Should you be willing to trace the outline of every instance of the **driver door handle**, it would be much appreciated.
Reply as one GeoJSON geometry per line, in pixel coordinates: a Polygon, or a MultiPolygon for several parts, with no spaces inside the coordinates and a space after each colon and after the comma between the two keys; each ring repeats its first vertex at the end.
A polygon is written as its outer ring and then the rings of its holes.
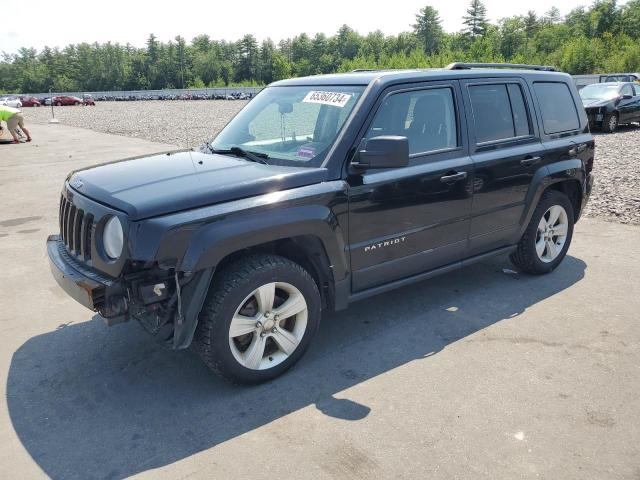
{"type": "Polygon", "coordinates": [[[520,161],[521,165],[522,165],[527,167],[538,163],[541,159],[541,157],[537,156],[533,156],[535,157],[528,157],[520,161]]]}
{"type": "Polygon", "coordinates": [[[452,184],[456,182],[467,178],[467,172],[455,172],[457,173],[452,173],[441,177],[440,179],[441,183],[452,184]]]}

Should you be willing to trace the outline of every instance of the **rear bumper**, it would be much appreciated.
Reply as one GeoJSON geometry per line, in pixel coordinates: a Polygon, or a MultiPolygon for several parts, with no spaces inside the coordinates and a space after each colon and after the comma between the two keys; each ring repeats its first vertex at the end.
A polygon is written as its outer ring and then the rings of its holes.
{"type": "Polygon", "coordinates": [[[53,276],[60,287],[70,296],[79,303],[93,311],[97,311],[104,303],[106,289],[111,285],[111,281],[92,271],[88,270],[78,263],[74,261],[66,251],[64,244],[59,235],[50,235],[47,240],[47,249],[51,271],[53,276]]]}

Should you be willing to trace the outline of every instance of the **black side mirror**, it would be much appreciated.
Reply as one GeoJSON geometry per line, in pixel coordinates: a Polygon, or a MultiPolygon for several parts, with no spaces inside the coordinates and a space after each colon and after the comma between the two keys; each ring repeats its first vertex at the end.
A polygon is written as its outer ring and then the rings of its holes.
{"type": "Polygon", "coordinates": [[[363,139],[357,151],[351,164],[356,169],[398,168],[407,166],[409,163],[409,145],[407,137],[399,136],[378,136],[368,139],[363,139]]]}
{"type": "Polygon", "coordinates": [[[622,94],[622,99],[627,100],[632,99],[633,97],[633,96],[628,94],[624,94],[623,96],[622,94]]]}

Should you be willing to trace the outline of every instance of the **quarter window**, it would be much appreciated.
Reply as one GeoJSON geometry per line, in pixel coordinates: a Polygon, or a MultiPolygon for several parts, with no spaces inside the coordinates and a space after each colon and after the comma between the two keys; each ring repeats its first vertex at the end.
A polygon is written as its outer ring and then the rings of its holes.
{"type": "Polygon", "coordinates": [[[458,147],[457,125],[452,88],[445,87],[417,91],[403,92],[391,95],[386,98],[376,114],[366,137],[370,138],[383,135],[395,135],[408,137],[409,145],[409,154],[418,154],[458,147]]]}
{"type": "Polygon", "coordinates": [[[476,138],[477,143],[481,143],[509,139],[516,137],[531,135],[531,129],[524,97],[520,85],[516,84],[484,84],[471,86],[469,90],[475,124],[476,138]]]}
{"type": "Polygon", "coordinates": [[[526,106],[521,87],[517,84],[508,84],[508,89],[514,121],[515,135],[518,136],[525,136],[531,134],[531,130],[526,106]]]}
{"type": "Polygon", "coordinates": [[[539,102],[544,130],[546,134],[552,134],[580,129],[580,122],[577,110],[571,93],[567,84],[559,82],[534,82],[534,89],[539,102]]]}

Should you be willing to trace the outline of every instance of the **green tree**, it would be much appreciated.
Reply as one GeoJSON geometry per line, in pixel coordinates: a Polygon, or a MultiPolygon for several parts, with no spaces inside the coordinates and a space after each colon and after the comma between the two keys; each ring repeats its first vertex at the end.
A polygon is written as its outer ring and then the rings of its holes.
{"type": "Polygon", "coordinates": [[[592,26],[589,13],[586,8],[581,6],[573,9],[569,13],[565,18],[565,23],[572,31],[575,36],[585,36],[592,37],[592,26]]]}
{"type": "Polygon", "coordinates": [[[535,12],[531,10],[529,10],[523,19],[523,24],[525,40],[524,51],[525,55],[528,55],[529,51],[529,47],[532,40],[540,29],[542,24],[542,22],[537,16],[535,12]]]}
{"type": "Polygon", "coordinates": [[[599,58],[603,57],[602,45],[599,39],[589,39],[585,37],[580,37],[569,40],[561,49],[561,57],[560,68],[566,71],[569,71],[575,74],[585,74],[599,70],[599,58]]]}
{"type": "Polygon", "coordinates": [[[556,24],[561,22],[562,20],[561,12],[560,11],[557,7],[553,6],[546,12],[545,13],[543,18],[543,22],[549,24],[556,24]]]}
{"type": "Polygon", "coordinates": [[[522,18],[517,16],[509,18],[502,19],[500,23],[500,38],[501,36],[500,50],[503,57],[508,61],[518,53],[522,47],[526,45],[526,32],[525,23],[522,18]]]}
{"type": "Polygon", "coordinates": [[[191,64],[189,54],[186,47],[186,42],[184,38],[180,36],[175,37],[176,44],[175,55],[175,63],[177,71],[176,74],[176,84],[181,86],[179,88],[185,88],[187,84],[191,82],[191,64]],[[179,77],[179,84],[177,81],[179,77]]]}
{"type": "Polygon", "coordinates": [[[145,73],[151,88],[155,89],[160,88],[160,80],[158,76],[159,50],[159,43],[154,34],[150,34],[146,43],[147,47],[146,50],[145,73]]]}
{"type": "Polygon", "coordinates": [[[593,35],[597,36],[601,36],[605,33],[617,33],[620,28],[620,11],[617,7],[616,0],[596,0],[589,13],[589,18],[591,26],[590,29],[593,35]]]}
{"type": "Polygon", "coordinates": [[[291,65],[285,56],[279,53],[275,53],[273,57],[272,73],[272,77],[274,81],[283,79],[287,78],[291,76],[291,65]]]}
{"type": "Polygon", "coordinates": [[[243,37],[238,43],[238,64],[235,73],[235,79],[238,81],[250,80],[255,78],[256,70],[256,63],[258,55],[258,46],[257,41],[253,35],[249,34],[243,37]]]}
{"type": "Polygon", "coordinates": [[[271,39],[265,39],[260,46],[259,57],[257,79],[260,84],[267,84],[273,82],[273,60],[276,50],[274,43],[271,39]]]}
{"type": "Polygon", "coordinates": [[[486,8],[481,0],[471,0],[470,4],[465,16],[463,16],[463,22],[466,27],[466,33],[473,38],[484,35],[487,29],[488,22],[486,8]]]}
{"type": "Polygon", "coordinates": [[[422,44],[424,52],[428,55],[434,54],[439,52],[442,44],[444,33],[438,11],[434,8],[430,6],[424,6],[416,16],[416,22],[413,26],[415,34],[422,44]]]}
{"type": "Polygon", "coordinates": [[[640,0],[631,0],[623,6],[620,16],[621,20],[621,29],[624,34],[628,35],[632,38],[637,40],[640,39],[640,0]]]}
{"type": "Polygon", "coordinates": [[[337,35],[331,39],[335,45],[339,59],[351,59],[355,58],[359,50],[361,42],[361,37],[352,29],[346,25],[342,25],[338,31],[337,35]]]}

